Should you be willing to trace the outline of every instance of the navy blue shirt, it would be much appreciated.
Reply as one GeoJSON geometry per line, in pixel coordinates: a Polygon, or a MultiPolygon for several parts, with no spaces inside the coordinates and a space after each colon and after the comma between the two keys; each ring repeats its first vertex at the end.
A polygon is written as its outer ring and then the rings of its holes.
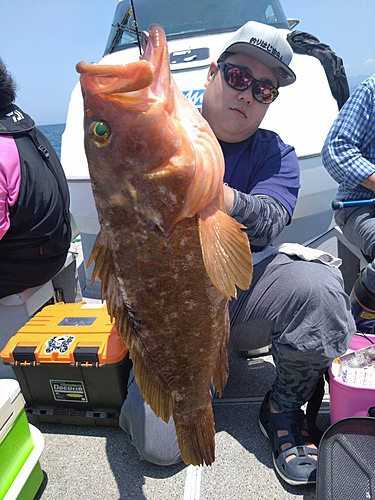
{"type": "Polygon", "coordinates": [[[300,186],[299,166],[297,156],[293,147],[284,144],[276,133],[263,129],[258,129],[250,138],[239,143],[227,143],[219,140],[225,159],[225,169],[224,182],[234,189],[251,195],[259,194],[271,196],[282,204],[286,208],[291,218],[295,207],[300,186]]]}

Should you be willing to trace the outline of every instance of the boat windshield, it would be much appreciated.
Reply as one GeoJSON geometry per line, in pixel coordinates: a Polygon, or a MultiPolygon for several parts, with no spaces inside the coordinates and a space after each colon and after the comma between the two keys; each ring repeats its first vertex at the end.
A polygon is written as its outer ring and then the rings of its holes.
{"type": "Polygon", "coordinates": [[[278,0],[233,0],[229,3],[223,0],[173,0],[173,3],[169,0],[133,0],[135,12],[135,18],[132,9],[130,0],[121,0],[117,7],[104,55],[124,48],[129,45],[137,43],[137,36],[135,30],[135,19],[137,24],[140,32],[147,31],[149,26],[154,23],[161,24],[169,39],[224,32],[236,30],[246,22],[252,20],[275,26],[275,27],[289,29],[289,24],[278,0]]]}

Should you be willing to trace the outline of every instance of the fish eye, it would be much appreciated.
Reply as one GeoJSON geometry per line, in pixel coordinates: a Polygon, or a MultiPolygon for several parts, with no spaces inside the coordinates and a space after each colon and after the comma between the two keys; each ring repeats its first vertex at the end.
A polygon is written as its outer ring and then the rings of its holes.
{"type": "Polygon", "coordinates": [[[109,126],[106,122],[102,121],[96,121],[91,124],[90,129],[91,135],[95,144],[100,148],[105,147],[108,143],[109,139],[111,135],[111,130],[109,126]]]}

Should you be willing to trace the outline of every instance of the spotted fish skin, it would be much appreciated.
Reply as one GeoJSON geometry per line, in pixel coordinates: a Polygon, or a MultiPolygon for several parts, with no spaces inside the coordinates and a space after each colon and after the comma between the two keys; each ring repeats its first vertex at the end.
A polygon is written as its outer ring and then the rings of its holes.
{"type": "Polygon", "coordinates": [[[101,228],[88,263],[95,262],[94,275],[102,280],[102,296],[106,298],[109,314],[115,318],[116,328],[129,350],[140,391],[157,416],[168,422],[171,415],[174,419],[181,455],[185,463],[210,465],[215,459],[214,422],[210,394],[211,379],[219,395],[223,393],[228,375],[227,347],[229,336],[228,300],[236,295],[236,286],[247,288],[251,282],[252,264],[249,243],[243,227],[225,213],[222,181],[224,172],[224,162],[220,146],[208,124],[177,88],[170,73],[166,37],[161,26],[153,25],[149,27],[149,39],[141,60],[124,66],[78,64],[84,103],[85,148],[96,207],[101,228]]]}

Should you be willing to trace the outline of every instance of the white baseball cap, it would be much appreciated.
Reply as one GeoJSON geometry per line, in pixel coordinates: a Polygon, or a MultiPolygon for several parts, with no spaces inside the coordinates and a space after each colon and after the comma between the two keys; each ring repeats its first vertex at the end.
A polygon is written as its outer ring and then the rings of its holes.
{"type": "Polygon", "coordinates": [[[224,45],[222,52],[243,54],[251,57],[263,63],[275,73],[278,79],[279,86],[286,86],[295,82],[296,76],[289,66],[293,56],[293,50],[282,32],[278,29],[269,25],[264,24],[253,21],[249,21],[235,32],[234,36],[224,45]]]}

